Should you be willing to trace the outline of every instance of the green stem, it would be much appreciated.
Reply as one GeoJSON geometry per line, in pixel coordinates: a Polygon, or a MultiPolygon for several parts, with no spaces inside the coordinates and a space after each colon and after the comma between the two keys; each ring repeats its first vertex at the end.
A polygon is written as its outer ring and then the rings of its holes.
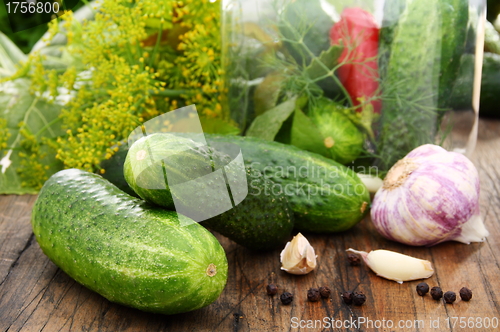
{"type": "Polygon", "coordinates": [[[179,90],[167,89],[163,89],[165,90],[160,90],[156,92],[152,90],[149,91],[150,95],[154,96],[167,97],[180,97],[181,95],[185,95],[190,93],[190,91],[188,90],[179,90]]]}
{"type": "Polygon", "coordinates": [[[19,142],[21,138],[21,131],[23,127],[27,125],[27,123],[26,123],[31,113],[39,99],[40,98],[36,97],[26,112],[24,117],[23,120],[23,126],[19,128],[19,130],[15,139],[10,148],[11,149],[15,149],[15,147],[19,142]]]}
{"type": "MultiPolygon", "coordinates": [[[[283,38],[283,41],[290,43],[302,45],[304,49],[314,62],[314,59],[318,59],[317,63],[324,69],[327,73],[322,79],[329,77],[331,77],[336,83],[338,85],[345,96],[350,106],[353,107],[354,105],[351,97],[343,85],[337,77],[333,74],[335,70],[337,70],[340,66],[346,63],[342,63],[336,66],[332,69],[328,68],[323,62],[319,60],[317,56],[307,47],[305,43],[302,42],[302,37],[298,33],[295,35],[299,37],[299,42],[285,38],[283,38]]],[[[295,34],[296,29],[290,23],[285,20],[285,22],[295,34]]],[[[319,79],[315,79],[314,83],[320,80],[319,79]]],[[[353,51],[351,50],[348,51],[351,52],[353,51]]],[[[304,66],[305,68],[305,63],[304,66]]]]}
{"type": "Polygon", "coordinates": [[[153,62],[156,56],[156,54],[160,46],[160,44],[162,36],[163,28],[162,30],[163,24],[163,23],[161,20],[156,42],[154,48],[150,57],[149,66],[151,67],[153,66],[153,62]]]}
{"type": "Polygon", "coordinates": [[[41,134],[48,129],[49,130],[50,130],[53,137],[55,137],[55,134],[50,128],[52,125],[62,120],[61,119],[60,117],[57,118],[45,124],[35,135],[35,137],[37,137],[41,134]]]}

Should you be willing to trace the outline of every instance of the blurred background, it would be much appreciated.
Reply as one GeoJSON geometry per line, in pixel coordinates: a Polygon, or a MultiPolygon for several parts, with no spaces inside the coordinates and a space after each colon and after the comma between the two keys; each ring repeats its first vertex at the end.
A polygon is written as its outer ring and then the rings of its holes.
{"type": "MultiPolygon", "coordinates": [[[[29,53],[34,45],[43,35],[48,30],[47,21],[51,19],[47,15],[19,14],[8,16],[6,6],[4,5],[6,1],[2,0],[2,5],[0,5],[0,31],[6,35],[25,53],[29,53]],[[13,30],[11,26],[15,28],[13,30]],[[14,30],[18,32],[13,32],[14,30]]],[[[69,1],[64,1],[75,11],[84,5],[84,2],[77,0],[71,0],[69,1]]]]}

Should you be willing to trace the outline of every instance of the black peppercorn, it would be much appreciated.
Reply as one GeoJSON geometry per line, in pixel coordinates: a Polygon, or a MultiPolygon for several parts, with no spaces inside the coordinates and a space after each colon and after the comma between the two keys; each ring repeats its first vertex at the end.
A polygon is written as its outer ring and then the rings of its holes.
{"type": "Polygon", "coordinates": [[[465,301],[469,301],[472,297],[472,291],[466,287],[464,287],[460,289],[459,294],[462,300],[465,301]]]}
{"type": "Polygon", "coordinates": [[[440,300],[443,296],[443,292],[440,287],[434,286],[436,287],[432,287],[430,293],[433,299],[436,300],[440,300]]]}
{"type": "Polygon", "coordinates": [[[320,293],[318,289],[316,288],[310,288],[307,293],[307,297],[309,301],[314,302],[319,301],[320,299],[320,293]]]}
{"type": "Polygon", "coordinates": [[[356,266],[360,265],[360,259],[358,255],[351,253],[350,252],[347,256],[349,262],[351,266],[356,266]]]}
{"type": "Polygon", "coordinates": [[[285,293],[281,294],[280,299],[282,303],[282,304],[286,305],[290,304],[293,300],[293,294],[292,294],[288,292],[283,292],[285,293]]]}
{"type": "Polygon", "coordinates": [[[361,292],[354,292],[352,296],[354,305],[360,306],[361,305],[366,301],[366,296],[361,292]]]}
{"type": "Polygon", "coordinates": [[[268,295],[273,296],[276,294],[277,294],[278,289],[276,285],[274,284],[269,284],[268,286],[267,284],[266,290],[268,295]]]}
{"type": "Polygon", "coordinates": [[[456,299],[456,293],[452,291],[446,291],[448,292],[444,293],[444,299],[446,303],[453,303],[456,299]]]}
{"type": "Polygon", "coordinates": [[[429,291],[429,285],[423,281],[416,286],[416,290],[418,294],[418,295],[422,296],[426,295],[429,291]]]}
{"type": "Polygon", "coordinates": [[[349,305],[352,304],[353,300],[352,292],[345,292],[340,296],[342,296],[344,303],[349,305]]]}
{"type": "Polygon", "coordinates": [[[329,298],[331,293],[331,291],[328,286],[323,286],[319,288],[319,292],[321,297],[324,298],[329,298]]]}

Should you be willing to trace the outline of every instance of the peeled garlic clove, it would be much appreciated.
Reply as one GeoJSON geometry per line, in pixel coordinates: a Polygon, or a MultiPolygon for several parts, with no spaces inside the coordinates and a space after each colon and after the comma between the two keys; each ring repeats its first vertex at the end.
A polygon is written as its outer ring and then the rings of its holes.
{"type": "Polygon", "coordinates": [[[314,249],[306,238],[299,232],[291,241],[287,243],[284,249],[280,254],[280,258],[282,265],[281,269],[291,274],[302,275],[309,273],[316,267],[316,257],[314,249]]]}
{"type": "Polygon", "coordinates": [[[401,283],[404,281],[414,280],[428,278],[433,275],[434,271],[430,262],[410,256],[387,250],[373,250],[368,253],[363,251],[358,251],[350,248],[350,249],[345,250],[360,255],[364,261],[378,276],[401,283]]]}
{"type": "Polygon", "coordinates": [[[377,176],[372,175],[368,174],[358,173],[357,174],[360,179],[365,185],[370,193],[371,194],[375,194],[383,185],[383,181],[377,176]]]}

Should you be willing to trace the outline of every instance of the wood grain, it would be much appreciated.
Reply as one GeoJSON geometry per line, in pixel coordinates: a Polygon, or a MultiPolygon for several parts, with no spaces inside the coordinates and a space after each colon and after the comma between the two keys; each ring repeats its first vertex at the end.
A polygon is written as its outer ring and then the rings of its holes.
{"type": "Polygon", "coordinates": [[[217,235],[226,250],[229,263],[229,278],[226,288],[218,300],[208,307],[189,313],[170,316],[150,314],[111,303],[97,294],[79,285],[60,270],[42,253],[31,232],[30,215],[36,196],[0,196],[0,331],[256,331],[496,331],[500,328],[479,328],[479,322],[495,322],[500,325],[500,263],[498,255],[500,248],[499,214],[500,210],[500,169],[497,165],[500,157],[500,121],[481,120],[478,145],[472,159],[478,168],[481,181],[481,210],[490,233],[486,242],[467,245],[456,243],[444,243],[431,248],[409,247],[385,240],[375,232],[368,217],[348,232],[334,235],[306,235],[317,252],[319,266],[313,273],[305,276],[292,276],[280,270],[279,250],[267,253],[253,253],[217,235]],[[417,281],[398,284],[378,277],[364,266],[349,266],[344,250],[350,247],[363,250],[383,248],[430,260],[435,268],[435,275],[426,281],[432,286],[440,286],[444,291],[451,290],[456,292],[465,285],[473,290],[473,299],[469,302],[458,301],[452,305],[446,305],[439,301],[433,301],[430,296],[420,297],[414,292],[417,281]],[[309,288],[326,285],[332,289],[331,299],[313,303],[307,301],[306,293],[309,288]],[[348,306],[342,303],[340,293],[347,291],[364,291],[368,299],[363,306],[348,306]],[[288,291],[294,294],[294,300],[290,306],[282,305],[278,296],[269,297],[264,288],[271,282],[278,284],[279,292],[288,291]],[[467,324],[475,323],[475,328],[461,328],[459,316],[467,324]],[[457,320],[454,328],[447,326],[446,319],[453,321],[455,316],[457,320]],[[355,326],[334,326],[345,320],[355,326]],[[386,324],[380,328],[370,326],[386,324]],[[400,322],[408,327],[399,327],[400,322]]]}

